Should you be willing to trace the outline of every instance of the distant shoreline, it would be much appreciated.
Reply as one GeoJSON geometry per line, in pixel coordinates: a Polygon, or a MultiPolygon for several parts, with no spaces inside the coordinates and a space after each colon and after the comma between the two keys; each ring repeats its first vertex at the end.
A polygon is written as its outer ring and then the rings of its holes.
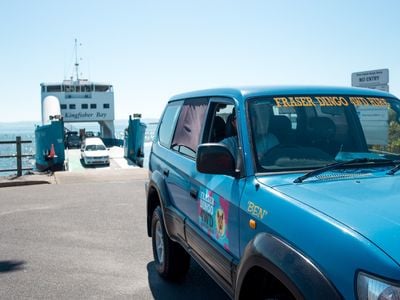
{"type": "MultiPolygon", "coordinates": [[[[32,124],[33,125],[41,125],[41,121],[14,121],[6,122],[0,121],[0,125],[12,125],[16,124],[21,125],[26,125],[28,126],[32,124]]],[[[144,118],[140,120],[144,123],[157,123],[159,119],[155,118],[144,118]]],[[[128,123],[128,118],[126,119],[115,119],[114,122],[119,124],[124,123],[128,123]]],[[[97,123],[95,122],[69,122],[65,124],[77,124],[86,123],[84,124],[93,123],[97,123]]]]}

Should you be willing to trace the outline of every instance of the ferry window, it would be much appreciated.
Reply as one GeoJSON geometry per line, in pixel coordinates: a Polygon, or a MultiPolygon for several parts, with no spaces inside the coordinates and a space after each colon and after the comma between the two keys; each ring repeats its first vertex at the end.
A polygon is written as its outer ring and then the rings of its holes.
{"type": "Polygon", "coordinates": [[[91,92],[92,91],[92,87],[89,85],[85,85],[81,86],[81,91],[84,92],[91,92]]]}
{"type": "Polygon", "coordinates": [[[95,87],[95,91],[98,92],[106,92],[111,91],[111,86],[105,85],[96,85],[95,87]]]}
{"type": "Polygon", "coordinates": [[[74,104],[69,104],[69,109],[76,109],[76,105],[74,104]]]}
{"type": "Polygon", "coordinates": [[[96,109],[97,107],[97,105],[95,104],[90,104],[90,108],[92,109],[96,109]]]}
{"type": "Polygon", "coordinates": [[[107,104],[103,104],[103,108],[105,109],[109,109],[110,108],[110,104],[106,103],[107,104]]]}
{"type": "Polygon", "coordinates": [[[47,86],[47,92],[61,92],[61,86],[59,85],[56,85],[52,86],[47,86]]]}
{"type": "Polygon", "coordinates": [[[88,109],[88,104],[81,104],[81,108],[84,109],[88,109]]]}
{"type": "Polygon", "coordinates": [[[65,104],[61,104],[60,107],[62,109],[67,109],[67,105],[65,104]]]}

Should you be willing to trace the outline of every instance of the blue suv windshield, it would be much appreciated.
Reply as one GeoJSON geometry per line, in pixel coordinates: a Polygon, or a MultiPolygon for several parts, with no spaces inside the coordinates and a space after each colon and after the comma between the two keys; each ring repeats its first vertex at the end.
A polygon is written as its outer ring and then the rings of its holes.
{"type": "Polygon", "coordinates": [[[320,168],[333,163],[358,159],[385,159],[400,160],[400,100],[391,98],[363,96],[323,95],[291,96],[263,97],[250,99],[248,103],[248,114],[250,122],[253,151],[258,172],[320,168]]]}

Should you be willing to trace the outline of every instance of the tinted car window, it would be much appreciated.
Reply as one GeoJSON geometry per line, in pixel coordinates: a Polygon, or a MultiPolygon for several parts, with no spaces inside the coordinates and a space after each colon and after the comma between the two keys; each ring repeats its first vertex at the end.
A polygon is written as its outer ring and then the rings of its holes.
{"type": "Polygon", "coordinates": [[[205,137],[203,142],[220,142],[227,137],[229,137],[229,130],[227,130],[231,125],[229,124],[231,117],[233,113],[234,105],[232,104],[228,104],[226,99],[224,102],[220,103],[216,101],[210,104],[209,113],[209,123],[207,127],[206,125],[205,132],[205,137]]]}
{"type": "Polygon", "coordinates": [[[200,140],[202,127],[203,127],[204,123],[205,116],[208,105],[208,101],[207,97],[202,99],[194,99],[186,100],[182,108],[178,121],[176,128],[175,133],[172,144],[172,148],[184,154],[195,157],[196,150],[200,140]]]}
{"type": "Polygon", "coordinates": [[[173,134],[173,130],[181,107],[182,102],[175,102],[171,103],[167,106],[162,119],[159,130],[159,140],[160,144],[164,146],[169,148],[170,146],[173,134]]]}
{"type": "Polygon", "coordinates": [[[87,147],[86,145],[86,150],[89,151],[105,150],[106,150],[105,146],[103,145],[88,145],[87,147]]]}
{"type": "Polygon", "coordinates": [[[397,140],[391,133],[391,129],[398,125],[397,107],[391,104],[391,100],[383,98],[344,96],[331,96],[310,95],[312,96],[260,98],[254,98],[249,103],[249,112],[254,150],[258,171],[291,170],[306,168],[317,168],[332,163],[361,157],[365,158],[398,157],[399,151],[394,146],[397,140]],[[271,143],[272,137],[275,142],[271,143]]]}

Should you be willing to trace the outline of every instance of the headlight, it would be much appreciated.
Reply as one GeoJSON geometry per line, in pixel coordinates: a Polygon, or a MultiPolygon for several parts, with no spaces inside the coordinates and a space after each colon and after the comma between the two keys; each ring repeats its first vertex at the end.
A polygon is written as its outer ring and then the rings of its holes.
{"type": "Polygon", "coordinates": [[[392,283],[376,277],[363,273],[359,273],[357,279],[357,289],[358,299],[363,300],[400,300],[400,285],[392,283]]]}

